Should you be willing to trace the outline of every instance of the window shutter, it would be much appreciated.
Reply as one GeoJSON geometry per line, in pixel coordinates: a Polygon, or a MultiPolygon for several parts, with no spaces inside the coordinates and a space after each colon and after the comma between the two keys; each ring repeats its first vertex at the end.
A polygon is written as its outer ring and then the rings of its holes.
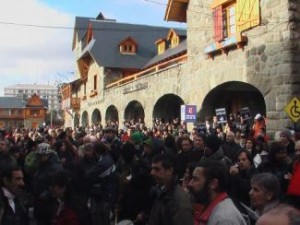
{"type": "Polygon", "coordinates": [[[214,26],[215,38],[214,36],[215,41],[219,42],[223,40],[224,36],[223,35],[223,19],[222,10],[222,6],[216,6],[218,7],[214,8],[213,15],[214,13],[214,26]]]}
{"type": "Polygon", "coordinates": [[[236,17],[237,31],[240,32],[244,31],[260,24],[260,4],[259,0],[238,0],[236,6],[236,17]]]}

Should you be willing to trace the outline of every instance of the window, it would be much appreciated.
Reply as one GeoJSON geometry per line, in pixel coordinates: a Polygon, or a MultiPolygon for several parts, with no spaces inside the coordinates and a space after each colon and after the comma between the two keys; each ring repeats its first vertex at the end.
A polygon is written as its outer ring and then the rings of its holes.
{"type": "Polygon", "coordinates": [[[164,39],[160,39],[155,42],[155,43],[157,46],[157,53],[158,55],[164,53],[166,49],[166,40],[164,39]]]}
{"type": "Polygon", "coordinates": [[[223,10],[222,20],[223,24],[223,37],[227,38],[228,37],[232,36],[236,34],[236,30],[235,13],[235,6],[231,6],[223,10]]]}
{"type": "Polygon", "coordinates": [[[120,51],[120,53],[125,54],[136,54],[137,50],[137,43],[132,37],[128,36],[127,38],[121,41],[119,45],[120,51]]]}
{"type": "Polygon", "coordinates": [[[135,52],[135,46],[130,44],[126,44],[128,45],[124,45],[120,46],[120,49],[121,53],[126,54],[124,53],[128,53],[131,54],[129,53],[134,54],[135,52]]]}
{"type": "Polygon", "coordinates": [[[39,115],[39,110],[30,110],[30,114],[31,116],[35,116],[39,115]]]}
{"type": "Polygon", "coordinates": [[[160,54],[164,53],[165,49],[165,42],[162,42],[158,44],[158,54],[160,54]]]}
{"type": "Polygon", "coordinates": [[[214,20],[215,40],[219,42],[223,40],[228,37],[235,36],[239,33],[255,26],[259,25],[260,21],[260,11],[259,0],[214,0],[212,4],[214,20]]]}
{"type": "Polygon", "coordinates": [[[179,39],[178,36],[174,36],[171,41],[171,45],[172,47],[176,47],[179,43],[179,39]]]}
{"type": "Polygon", "coordinates": [[[211,6],[213,12],[214,38],[214,42],[205,48],[205,53],[210,54],[221,49],[224,53],[228,51],[229,47],[234,46],[240,46],[245,44],[247,39],[243,32],[256,26],[260,25],[260,0],[213,0],[211,6]]]}
{"type": "Polygon", "coordinates": [[[97,90],[97,75],[94,75],[94,90],[97,90]]]}

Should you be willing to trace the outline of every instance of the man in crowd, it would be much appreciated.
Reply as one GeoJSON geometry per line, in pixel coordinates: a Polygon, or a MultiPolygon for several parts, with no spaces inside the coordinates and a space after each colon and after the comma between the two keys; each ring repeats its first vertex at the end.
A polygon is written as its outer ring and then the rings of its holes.
{"type": "Polygon", "coordinates": [[[296,225],[300,224],[300,212],[296,209],[290,206],[286,205],[279,205],[279,206],[267,212],[263,215],[261,216],[257,222],[257,225],[296,225]]]}
{"type": "Polygon", "coordinates": [[[230,131],[231,132],[228,132],[226,136],[226,140],[222,147],[225,155],[226,156],[233,162],[238,151],[241,150],[241,146],[235,142],[235,136],[234,132],[230,131]]]}
{"type": "Polygon", "coordinates": [[[9,151],[10,143],[7,139],[3,138],[0,138],[0,174],[4,171],[13,166],[16,166],[17,164],[17,162],[15,158],[11,155],[9,151]]]}
{"type": "Polygon", "coordinates": [[[198,165],[195,169],[193,173],[193,177],[189,184],[189,187],[197,203],[203,204],[203,209],[201,213],[195,214],[198,218],[195,218],[195,224],[200,225],[215,225],[219,224],[226,225],[247,225],[242,215],[235,206],[231,199],[228,196],[226,192],[228,180],[228,176],[225,165],[220,162],[213,160],[205,160],[198,165]]]}
{"type": "Polygon", "coordinates": [[[51,149],[49,144],[45,143],[42,143],[37,146],[36,159],[38,164],[35,172],[32,179],[33,181],[34,208],[34,214],[38,225],[50,225],[52,216],[49,212],[53,211],[56,204],[56,200],[52,197],[50,192],[48,188],[49,188],[50,177],[55,173],[63,169],[59,159],[55,151],[51,149]]]}
{"type": "Polygon", "coordinates": [[[178,183],[177,178],[174,171],[174,160],[171,155],[163,154],[158,155],[153,158],[151,173],[153,177],[157,184],[155,188],[155,201],[153,205],[149,220],[148,225],[183,225],[181,224],[189,225],[193,225],[193,212],[192,205],[190,201],[189,196],[183,191],[178,183]]]}
{"type": "Polygon", "coordinates": [[[24,186],[24,178],[23,173],[21,169],[17,167],[12,167],[4,171],[3,171],[1,179],[0,202],[0,224],[7,225],[28,225],[29,223],[28,214],[26,209],[20,197],[24,186]]]}

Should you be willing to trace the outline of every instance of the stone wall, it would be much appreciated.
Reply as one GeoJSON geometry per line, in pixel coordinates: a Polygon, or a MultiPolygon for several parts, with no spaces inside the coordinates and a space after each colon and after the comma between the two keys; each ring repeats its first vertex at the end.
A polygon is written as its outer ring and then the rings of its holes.
{"type": "Polygon", "coordinates": [[[261,25],[244,32],[248,39],[247,44],[242,48],[234,48],[226,54],[218,54],[212,59],[207,57],[204,50],[214,39],[212,11],[209,7],[211,0],[190,0],[187,15],[187,28],[188,58],[187,62],[162,71],[141,77],[133,82],[106,90],[103,96],[95,96],[82,102],[81,113],[86,109],[90,117],[96,107],[101,111],[102,122],[108,107],[113,105],[118,109],[120,122],[122,122],[126,106],[132,101],[139,101],[144,108],[146,125],[152,125],[153,108],[158,99],[167,94],[171,93],[178,96],[187,104],[195,104],[200,108],[207,94],[217,86],[230,81],[238,81],[250,84],[260,91],[265,100],[268,120],[268,133],[271,135],[287,126],[292,126],[291,121],[284,112],[284,108],[293,96],[299,96],[300,89],[299,85],[300,49],[299,43],[300,27],[300,3],[295,0],[261,0],[261,25]]]}
{"type": "MultiPolygon", "coordinates": [[[[298,47],[299,41],[299,30],[291,31],[292,22],[288,22],[290,19],[292,8],[297,8],[292,14],[299,14],[299,3],[288,3],[288,0],[261,0],[261,25],[251,29],[244,33],[248,37],[248,42],[244,49],[234,49],[227,54],[218,55],[213,59],[207,59],[203,51],[206,46],[213,41],[213,29],[212,12],[209,5],[212,1],[204,0],[191,0],[189,6],[187,15],[188,25],[188,42],[189,66],[193,71],[194,76],[203,76],[201,82],[205,93],[219,84],[231,80],[244,81],[256,87],[261,92],[265,99],[267,111],[268,123],[268,132],[273,133],[277,130],[291,125],[291,120],[287,116],[283,110],[293,95],[299,95],[299,85],[294,83],[292,74],[295,73],[294,77],[298,77],[296,70],[293,70],[295,60],[294,56],[299,57],[299,51],[298,47]],[[294,44],[292,40],[296,36],[294,44]]],[[[190,85],[199,85],[197,81],[190,85]]]]}

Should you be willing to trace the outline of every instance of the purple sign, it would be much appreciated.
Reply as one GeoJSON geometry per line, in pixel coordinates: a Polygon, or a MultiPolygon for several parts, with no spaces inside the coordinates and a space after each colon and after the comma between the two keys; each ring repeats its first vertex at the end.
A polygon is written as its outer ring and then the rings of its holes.
{"type": "Polygon", "coordinates": [[[181,108],[181,119],[185,121],[186,122],[196,122],[197,113],[196,106],[197,105],[182,105],[181,108]]]}

